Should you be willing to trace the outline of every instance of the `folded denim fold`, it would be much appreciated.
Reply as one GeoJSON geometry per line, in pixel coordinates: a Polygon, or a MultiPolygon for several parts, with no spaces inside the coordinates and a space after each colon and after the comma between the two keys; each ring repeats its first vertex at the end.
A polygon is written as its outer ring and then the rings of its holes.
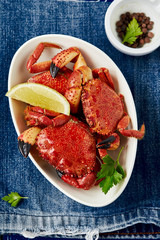
{"type": "MultiPolygon", "coordinates": [[[[68,216],[67,215],[63,216],[60,215],[56,216],[53,213],[51,216],[35,215],[27,215],[25,214],[21,215],[15,214],[1,213],[0,218],[0,223],[4,222],[4,231],[2,230],[1,234],[8,233],[18,233],[28,238],[32,238],[40,236],[48,236],[48,235],[73,237],[86,236],[86,239],[94,239],[99,237],[99,233],[101,233],[101,236],[107,236],[104,233],[108,232],[109,236],[114,235],[119,235],[119,238],[125,236],[133,237],[135,235],[139,233],[139,236],[143,234],[149,237],[149,233],[154,236],[154,229],[153,224],[160,227],[159,225],[160,213],[158,209],[146,208],[138,208],[127,212],[106,216],[84,216],[80,215],[68,216]],[[140,223],[151,224],[148,230],[141,229],[138,233],[135,225],[140,223]],[[131,226],[135,226],[132,228],[132,232],[127,232],[126,229],[131,226]],[[117,230],[122,230],[114,234],[113,232],[117,230]],[[109,234],[109,233],[113,233],[110,235],[109,234]]],[[[160,233],[157,232],[156,237],[160,237],[160,233]]]]}

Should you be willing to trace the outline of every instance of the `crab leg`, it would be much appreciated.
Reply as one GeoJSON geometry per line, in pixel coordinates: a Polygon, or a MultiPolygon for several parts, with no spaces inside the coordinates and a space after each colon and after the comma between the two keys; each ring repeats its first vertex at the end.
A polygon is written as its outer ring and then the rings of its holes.
{"type": "Polygon", "coordinates": [[[115,90],[114,83],[112,78],[110,74],[108,69],[106,68],[96,68],[98,69],[93,69],[92,71],[94,79],[95,78],[99,78],[103,81],[107,83],[108,87],[109,86],[114,90],[115,90]]]}
{"type": "Polygon", "coordinates": [[[61,114],[52,110],[50,110],[44,109],[38,106],[27,106],[25,110],[25,112],[29,110],[39,113],[44,114],[51,117],[55,117],[61,114]]]}
{"type": "Polygon", "coordinates": [[[68,116],[68,115],[61,114],[56,117],[52,119],[52,125],[55,127],[60,126],[66,123],[71,119],[71,115],[68,116]]]}
{"type": "Polygon", "coordinates": [[[52,61],[47,61],[39,63],[36,64],[37,61],[42,53],[44,49],[44,48],[49,47],[61,49],[61,47],[59,45],[51,43],[45,42],[43,42],[39,44],[29,58],[27,62],[27,70],[31,73],[35,73],[44,71],[49,70],[50,66],[50,65],[52,61]]]}
{"type": "Polygon", "coordinates": [[[48,117],[53,117],[51,118],[58,116],[59,114],[53,111],[48,110],[40,108],[41,107],[35,107],[27,106],[25,110],[24,109],[25,119],[27,122],[27,126],[39,126],[44,127],[50,125],[52,125],[52,119],[48,117]]]}
{"type": "Polygon", "coordinates": [[[73,47],[68,49],[64,50],[59,53],[52,59],[53,63],[50,70],[51,72],[52,77],[56,78],[55,77],[59,70],[60,69],[70,62],[74,62],[73,72],[70,76],[68,80],[67,90],[66,91],[64,95],[66,97],[70,104],[72,113],[76,113],[77,112],[81,97],[82,85],[83,85],[91,79],[93,78],[92,72],[90,68],[87,65],[82,55],[79,50],[75,47],[73,47]]]}
{"type": "Polygon", "coordinates": [[[117,128],[121,134],[127,137],[133,137],[138,139],[142,139],[144,137],[145,131],[145,126],[143,123],[139,131],[137,130],[125,130],[125,128],[129,125],[130,119],[131,118],[127,115],[123,117],[118,124],[117,128]]]}
{"type": "Polygon", "coordinates": [[[27,121],[27,126],[36,126],[45,127],[51,125],[55,127],[55,126],[59,126],[64,124],[69,121],[70,117],[71,118],[70,114],[69,116],[64,114],[59,113],[49,110],[43,109],[39,107],[33,107],[27,106],[27,107],[24,112],[25,116],[25,120],[27,121]]]}

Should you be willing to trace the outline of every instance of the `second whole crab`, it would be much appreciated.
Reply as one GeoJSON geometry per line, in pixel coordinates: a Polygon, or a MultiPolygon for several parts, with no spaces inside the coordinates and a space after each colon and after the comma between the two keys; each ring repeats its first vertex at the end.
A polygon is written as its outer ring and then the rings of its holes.
{"type": "Polygon", "coordinates": [[[40,43],[30,57],[27,63],[27,69],[32,73],[40,73],[28,79],[28,82],[32,82],[46,85],[56,90],[65,96],[70,104],[71,112],[70,116],[34,106],[28,106],[25,110],[25,120],[30,128],[26,130],[18,137],[19,149],[24,157],[28,156],[31,146],[37,144],[37,149],[42,158],[48,161],[57,171],[62,180],[75,187],[87,190],[97,184],[97,174],[100,169],[100,165],[104,163],[102,159],[107,153],[107,150],[116,150],[120,144],[120,138],[117,132],[126,137],[133,137],[139,139],[143,139],[145,132],[145,125],[143,124],[139,130],[134,130],[126,129],[130,122],[130,118],[125,110],[123,95],[115,93],[114,83],[108,69],[104,68],[100,68],[91,70],[87,65],[85,60],[78,48],[72,47],[62,51],[55,56],[49,61],[36,63],[45,47],[53,47],[60,48],[58,45],[50,43],[40,43]],[[74,64],[73,71],[65,66],[72,61],[74,64]]]}

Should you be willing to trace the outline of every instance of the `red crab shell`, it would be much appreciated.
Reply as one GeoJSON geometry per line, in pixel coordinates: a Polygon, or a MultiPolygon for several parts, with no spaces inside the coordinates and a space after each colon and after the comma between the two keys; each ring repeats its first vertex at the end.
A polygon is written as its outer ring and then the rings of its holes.
{"type": "Polygon", "coordinates": [[[23,156],[27,157],[31,146],[36,144],[39,153],[43,159],[47,161],[60,172],[60,176],[63,181],[75,187],[80,188],[87,190],[91,188],[96,182],[96,175],[100,168],[100,164],[96,156],[96,141],[94,137],[90,131],[88,125],[82,122],[76,118],[72,116],[68,116],[63,114],[58,114],[52,111],[36,107],[27,106],[24,112],[27,123],[28,129],[21,133],[22,134],[18,137],[19,149],[23,156]]]}
{"type": "Polygon", "coordinates": [[[42,84],[54,89],[60,93],[64,95],[65,92],[67,87],[69,77],[72,72],[73,71],[66,67],[63,67],[58,73],[54,80],[53,79],[50,73],[50,71],[48,71],[32,76],[34,77],[29,78],[27,82],[32,82],[42,84]]]}
{"type": "Polygon", "coordinates": [[[114,90],[110,87],[104,82],[99,79],[93,79],[87,83],[83,87],[81,99],[82,99],[83,110],[86,118],[86,120],[93,131],[99,133],[103,135],[108,135],[112,133],[116,130],[117,126],[118,123],[123,116],[124,112],[123,104],[122,103],[121,99],[114,90]]]}
{"type": "Polygon", "coordinates": [[[55,127],[51,126],[51,125],[43,129],[38,135],[36,143],[41,156],[49,162],[53,166],[64,174],[72,177],[76,177],[80,178],[92,172],[95,166],[96,160],[96,145],[95,140],[93,136],[90,132],[87,126],[75,118],[70,120],[65,124],[61,126],[55,127]]]}

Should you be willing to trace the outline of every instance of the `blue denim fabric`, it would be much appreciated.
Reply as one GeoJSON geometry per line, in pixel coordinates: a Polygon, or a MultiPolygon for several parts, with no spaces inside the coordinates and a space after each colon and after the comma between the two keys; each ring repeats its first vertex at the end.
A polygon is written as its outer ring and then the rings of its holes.
{"type": "MultiPolygon", "coordinates": [[[[159,234],[159,227],[155,226],[157,225],[149,224],[140,224],[139,222],[139,224],[128,227],[127,228],[112,232],[102,233],[99,234],[99,239],[109,239],[107,240],[116,239],[123,239],[127,240],[132,239],[148,239],[148,235],[150,239],[154,239],[158,238],[159,234]]],[[[3,240],[29,240],[28,238],[24,238],[22,235],[14,234],[7,234],[3,235],[3,240]]],[[[56,237],[52,237],[52,238],[49,235],[48,237],[44,237],[43,239],[48,240],[52,239],[52,240],[58,239],[56,237]]],[[[80,238],[76,237],[67,237],[67,239],[68,240],[73,240],[71,239],[77,240],[80,238]]],[[[61,240],[65,240],[66,238],[62,237],[63,236],[58,236],[61,240]]],[[[42,240],[42,237],[36,237],[35,240],[42,240]]],[[[80,236],[84,238],[81,239],[84,239],[85,238],[82,236],[80,236]]]]}
{"type": "MultiPolygon", "coordinates": [[[[0,198],[12,191],[17,191],[20,195],[29,197],[29,199],[22,201],[18,208],[13,208],[7,203],[0,199],[0,230],[1,234],[8,233],[18,233],[30,237],[50,235],[66,237],[67,236],[75,236],[79,237],[83,234],[90,240],[94,235],[97,239],[99,233],[112,232],[117,230],[122,231],[141,231],[135,226],[139,223],[151,224],[159,229],[160,227],[160,186],[159,182],[160,156],[160,99],[159,95],[160,85],[160,48],[148,55],[141,57],[134,57],[125,55],[117,51],[109,42],[105,34],[104,25],[104,18],[106,10],[110,3],[102,1],[93,1],[89,2],[83,1],[47,1],[29,0],[24,1],[18,0],[0,0],[0,7],[0,109],[0,167],[1,171],[0,178],[0,198]],[[144,121],[146,125],[146,134],[144,139],[138,143],[138,150],[134,169],[130,180],[123,194],[113,203],[106,207],[100,208],[93,208],[82,205],[72,200],[66,196],[49,183],[40,173],[33,164],[29,158],[25,159],[21,156],[17,148],[17,136],[12,122],[8,104],[8,100],[5,96],[7,89],[7,82],[9,67],[12,58],[17,49],[26,41],[36,36],[50,33],[67,34],[87,41],[95,45],[109,55],[118,66],[126,78],[131,89],[135,102],[139,125],[144,121]],[[127,227],[135,225],[132,230],[127,227]]],[[[156,230],[158,234],[149,234],[145,237],[160,239],[160,231],[156,230]]],[[[129,234],[128,238],[134,238],[134,234],[129,234]]],[[[124,234],[118,234],[119,238],[123,238],[124,234]]]]}

